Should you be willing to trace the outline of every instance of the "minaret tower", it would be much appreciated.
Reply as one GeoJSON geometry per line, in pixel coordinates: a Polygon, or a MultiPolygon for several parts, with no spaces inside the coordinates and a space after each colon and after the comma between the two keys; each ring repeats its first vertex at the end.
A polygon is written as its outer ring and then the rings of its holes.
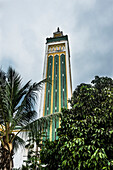
{"type": "MultiPolygon", "coordinates": [[[[53,33],[53,37],[49,38],[46,39],[46,45],[45,58],[44,65],[43,78],[47,78],[51,83],[52,84],[46,83],[44,89],[42,96],[42,115],[39,116],[45,116],[50,114],[54,114],[56,112],[60,112],[62,107],[69,108],[68,99],[71,98],[72,92],[72,85],[71,74],[70,55],[69,44],[68,37],[67,35],[63,35],[63,33],[58,27],[56,32],[53,33]]],[[[50,138],[50,140],[53,140],[57,138],[56,130],[59,126],[59,120],[58,118],[54,120],[52,120],[52,121],[49,125],[48,123],[46,130],[48,138],[50,138]]],[[[40,112],[41,114],[41,109],[40,112]]]]}

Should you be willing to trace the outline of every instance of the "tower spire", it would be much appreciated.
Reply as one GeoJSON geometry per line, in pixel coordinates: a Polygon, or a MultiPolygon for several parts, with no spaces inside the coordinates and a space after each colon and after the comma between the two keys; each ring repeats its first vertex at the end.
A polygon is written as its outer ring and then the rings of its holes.
{"type": "Polygon", "coordinates": [[[59,26],[57,29],[57,32],[60,32],[59,26]]]}
{"type": "Polygon", "coordinates": [[[59,27],[57,27],[57,31],[53,33],[53,37],[59,37],[63,36],[63,32],[61,31],[60,31],[59,27]]]}

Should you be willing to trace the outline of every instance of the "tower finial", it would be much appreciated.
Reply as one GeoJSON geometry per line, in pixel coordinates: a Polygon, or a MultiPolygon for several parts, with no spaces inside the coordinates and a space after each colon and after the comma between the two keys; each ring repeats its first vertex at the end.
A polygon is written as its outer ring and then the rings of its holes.
{"type": "Polygon", "coordinates": [[[57,32],[60,32],[59,26],[57,29],[57,32]]]}
{"type": "Polygon", "coordinates": [[[59,37],[63,36],[63,32],[61,31],[60,31],[59,27],[57,27],[57,31],[53,33],[53,37],[59,37]]]}

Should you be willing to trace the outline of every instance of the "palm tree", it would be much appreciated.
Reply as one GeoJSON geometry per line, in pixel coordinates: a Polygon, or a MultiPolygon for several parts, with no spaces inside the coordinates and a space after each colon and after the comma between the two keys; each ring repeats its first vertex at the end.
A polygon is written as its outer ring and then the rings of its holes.
{"type": "Polygon", "coordinates": [[[0,140],[1,144],[0,149],[0,165],[1,169],[5,169],[8,170],[12,169],[13,165],[13,149],[15,145],[13,144],[18,144],[20,141],[21,145],[24,141],[18,135],[19,133],[23,131],[23,129],[28,128],[32,123],[36,118],[36,114],[37,114],[34,108],[36,103],[37,96],[37,92],[39,92],[41,85],[47,80],[44,80],[38,83],[31,84],[31,81],[27,82],[23,87],[22,84],[22,79],[20,75],[13,69],[10,66],[6,74],[1,69],[0,72],[0,140]],[[19,127],[18,131],[15,135],[14,131],[16,127],[19,127]]]}

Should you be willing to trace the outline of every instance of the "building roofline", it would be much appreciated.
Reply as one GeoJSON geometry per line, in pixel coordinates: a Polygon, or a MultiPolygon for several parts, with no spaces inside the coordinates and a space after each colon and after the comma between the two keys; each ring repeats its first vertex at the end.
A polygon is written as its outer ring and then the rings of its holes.
{"type": "Polygon", "coordinates": [[[61,41],[65,41],[64,40],[68,41],[68,35],[63,36],[55,37],[46,38],[46,44],[49,43],[61,41]]]}

